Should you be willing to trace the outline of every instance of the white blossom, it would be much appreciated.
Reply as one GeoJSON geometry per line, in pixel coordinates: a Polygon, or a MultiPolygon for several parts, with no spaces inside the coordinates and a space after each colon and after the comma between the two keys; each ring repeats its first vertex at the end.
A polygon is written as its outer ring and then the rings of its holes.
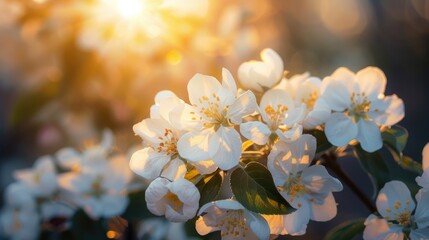
{"type": "Polygon", "coordinates": [[[228,70],[223,69],[223,80],[221,85],[216,78],[199,74],[195,75],[188,83],[188,92],[190,101],[192,105],[183,105],[181,111],[175,111],[174,119],[176,120],[175,124],[187,127],[190,131],[184,134],[179,140],[177,145],[180,156],[190,161],[195,162],[207,160],[213,160],[218,167],[223,170],[229,170],[239,163],[242,148],[240,134],[234,129],[234,125],[241,124],[243,117],[254,112],[256,108],[256,103],[254,94],[248,91],[236,96],[237,90],[235,82],[228,70]]]}
{"type": "Polygon", "coordinates": [[[194,217],[195,216],[199,206],[200,194],[194,184],[183,178],[179,178],[173,181],[163,178],[157,178],[149,185],[145,193],[147,206],[150,212],[158,216],[164,215],[169,220],[173,222],[184,222],[194,217]]]}
{"type": "Polygon", "coordinates": [[[275,185],[280,193],[296,211],[286,215],[281,215],[265,216],[270,226],[272,234],[280,234],[301,235],[305,233],[307,225],[310,219],[316,221],[327,221],[336,216],[337,210],[336,203],[332,192],[342,191],[343,187],[342,184],[328,173],[324,166],[318,165],[309,166],[315,154],[316,146],[316,141],[313,136],[305,134],[295,142],[287,144],[283,142],[279,142],[272,151],[268,157],[268,168],[272,174],[275,185]]]}
{"type": "Polygon", "coordinates": [[[380,217],[376,215],[372,214],[365,220],[365,229],[363,235],[365,240],[385,239],[394,240],[404,240],[404,231],[410,231],[410,239],[425,240],[429,235],[429,192],[421,192],[416,196],[417,206],[412,198],[409,190],[403,182],[397,181],[390,181],[381,189],[377,197],[376,204],[380,217]]]}
{"type": "Polygon", "coordinates": [[[324,100],[320,98],[320,93],[322,81],[316,77],[310,77],[310,75],[307,71],[306,73],[295,75],[288,79],[284,78],[282,80],[275,88],[284,90],[288,92],[288,93],[294,101],[296,106],[304,105],[306,109],[305,112],[305,116],[302,122],[303,127],[306,129],[313,129],[322,124],[326,122],[329,117],[332,111],[324,100]]]}
{"type": "Polygon", "coordinates": [[[66,191],[65,195],[71,204],[75,204],[79,207],[83,208],[88,215],[93,219],[97,219],[101,217],[110,217],[121,214],[124,211],[128,204],[127,191],[127,187],[132,178],[132,174],[128,166],[128,161],[124,156],[120,155],[107,160],[106,158],[106,164],[102,164],[97,168],[91,169],[94,171],[84,172],[70,172],[60,175],[59,179],[59,183],[62,189],[66,191]]]}
{"type": "Polygon", "coordinates": [[[248,240],[258,239],[263,240],[268,240],[270,235],[269,227],[264,218],[257,214],[249,211],[243,207],[240,203],[234,200],[220,200],[205,204],[200,209],[198,215],[200,216],[196,222],[196,230],[201,235],[206,235],[211,232],[216,231],[221,231],[221,236],[223,240],[231,240],[235,239],[248,240]]]}
{"type": "Polygon", "coordinates": [[[283,67],[283,62],[279,55],[275,51],[271,49],[267,48],[267,49],[262,50],[260,54],[262,61],[252,61],[246,62],[241,64],[238,70],[239,81],[245,88],[261,92],[265,89],[273,87],[282,78],[284,70],[283,67]]]}
{"type": "Polygon", "coordinates": [[[423,189],[421,190],[425,191],[429,191],[429,143],[427,143],[424,148],[422,154],[422,162],[423,172],[422,176],[420,176],[416,177],[416,181],[423,189]]]}
{"type": "Polygon", "coordinates": [[[401,120],[404,116],[404,108],[402,100],[395,95],[389,96],[384,95],[386,83],[386,78],[383,72],[379,68],[373,67],[368,67],[357,72],[356,74],[343,67],[336,70],[332,75],[327,77],[323,80],[321,92],[321,97],[329,106],[333,113],[326,122],[325,127],[325,133],[329,141],[336,146],[344,146],[354,139],[359,141],[363,149],[369,152],[373,152],[381,148],[383,143],[380,132],[380,126],[392,126],[401,120]]]}
{"type": "Polygon", "coordinates": [[[58,186],[57,181],[57,175],[56,170],[53,159],[48,156],[43,156],[36,160],[34,164],[32,169],[19,170],[14,173],[15,178],[23,183],[28,186],[29,190],[34,196],[39,197],[48,197],[52,195],[56,191],[58,186]]]}
{"type": "Polygon", "coordinates": [[[258,121],[250,121],[240,125],[240,130],[243,136],[251,140],[255,143],[260,145],[264,145],[268,143],[272,135],[277,136],[283,141],[288,142],[293,141],[300,137],[302,133],[302,127],[300,124],[304,116],[305,110],[304,105],[300,105],[296,108],[293,101],[285,90],[273,89],[266,92],[261,99],[260,108],[260,113],[264,122],[258,121]]]}

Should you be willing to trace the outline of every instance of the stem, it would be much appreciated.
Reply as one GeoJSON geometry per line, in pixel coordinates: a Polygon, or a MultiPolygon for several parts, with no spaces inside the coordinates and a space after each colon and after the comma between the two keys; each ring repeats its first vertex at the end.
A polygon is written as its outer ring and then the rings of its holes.
{"type": "Polygon", "coordinates": [[[361,201],[371,213],[378,211],[373,203],[364,193],[353,181],[343,170],[337,161],[337,156],[333,153],[327,153],[329,154],[325,154],[320,157],[324,160],[322,164],[333,171],[341,181],[347,185],[361,201]]]}

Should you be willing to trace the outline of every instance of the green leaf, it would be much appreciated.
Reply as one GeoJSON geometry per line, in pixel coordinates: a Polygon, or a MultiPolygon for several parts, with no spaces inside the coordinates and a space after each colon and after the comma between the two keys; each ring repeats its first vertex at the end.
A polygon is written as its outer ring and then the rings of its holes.
{"type": "Polygon", "coordinates": [[[407,156],[403,155],[403,151],[406,145],[408,137],[408,133],[406,129],[398,125],[396,125],[382,132],[382,136],[385,147],[389,150],[397,164],[403,168],[413,171],[420,174],[423,172],[421,164],[415,161],[411,158],[407,156]]]}
{"type": "Polygon", "coordinates": [[[365,227],[364,224],[364,219],[355,219],[357,220],[353,220],[345,222],[337,226],[329,231],[325,237],[324,240],[332,240],[347,239],[351,240],[351,239],[359,237],[360,240],[365,227]]]}
{"type": "Polygon", "coordinates": [[[125,212],[120,216],[130,222],[139,221],[146,218],[154,217],[154,216],[147,208],[145,198],[145,191],[138,191],[129,194],[129,203],[125,211],[125,212]]]}
{"type": "Polygon", "coordinates": [[[222,183],[222,176],[221,176],[219,171],[214,172],[216,173],[206,176],[197,183],[196,186],[199,190],[201,196],[199,204],[201,206],[207,203],[212,201],[216,198],[220,191],[222,183]]]}
{"type": "Polygon", "coordinates": [[[261,164],[256,162],[252,162],[246,165],[245,169],[239,168],[235,169],[231,174],[231,189],[236,199],[247,209],[254,212],[264,214],[274,214],[281,215],[288,214],[294,211],[294,210],[284,198],[279,193],[273,181],[272,176],[267,168],[261,164]]]}
{"type": "Polygon", "coordinates": [[[328,141],[328,140],[324,132],[324,131],[319,130],[315,129],[313,130],[305,131],[304,133],[313,135],[316,138],[317,142],[317,148],[316,153],[319,153],[324,152],[328,150],[334,146],[328,141]]]}
{"type": "Polygon", "coordinates": [[[361,164],[363,168],[367,173],[369,175],[374,187],[373,199],[377,195],[378,191],[384,186],[386,182],[390,181],[390,172],[388,166],[382,157],[379,152],[368,153],[360,147],[360,143],[354,147],[355,153],[361,164]]]}

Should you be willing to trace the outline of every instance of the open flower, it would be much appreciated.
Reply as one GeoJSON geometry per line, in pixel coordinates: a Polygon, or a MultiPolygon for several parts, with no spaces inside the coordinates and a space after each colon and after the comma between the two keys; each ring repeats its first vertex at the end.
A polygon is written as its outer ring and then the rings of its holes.
{"type": "Polygon", "coordinates": [[[422,160],[423,172],[422,176],[420,176],[416,177],[416,182],[423,188],[422,191],[429,191],[429,143],[427,143],[424,148],[422,154],[422,160]]]}
{"type": "Polygon", "coordinates": [[[313,136],[304,134],[296,142],[287,144],[283,142],[277,143],[268,157],[268,168],[272,174],[275,185],[282,196],[297,210],[291,214],[285,215],[275,215],[266,217],[269,223],[272,234],[282,234],[301,235],[305,233],[307,225],[310,219],[316,221],[327,221],[335,217],[337,210],[336,203],[332,192],[342,191],[343,186],[337,179],[330,176],[324,166],[318,165],[309,166],[314,156],[316,148],[316,141],[313,136]]]}
{"type": "Polygon", "coordinates": [[[169,220],[173,222],[184,222],[194,217],[195,216],[199,206],[200,194],[194,184],[183,178],[179,178],[172,182],[170,180],[163,178],[157,178],[149,185],[145,193],[147,206],[150,212],[158,216],[164,215],[169,220]]]}
{"type": "Polygon", "coordinates": [[[197,74],[188,82],[188,92],[190,101],[192,105],[183,105],[180,111],[176,111],[174,118],[177,125],[187,126],[190,131],[184,134],[179,140],[177,145],[180,156],[190,161],[195,162],[206,160],[213,160],[218,167],[224,170],[229,170],[238,164],[241,154],[242,147],[240,134],[234,129],[234,125],[240,124],[243,117],[254,112],[256,108],[255,96],[252,92],[247,91],[236,97],[237,89],[233,78],[228,70],[223,69],[223,79],[222,84],[214,77],[197,74]]]}
{"type": "Polygon", "coordinates": [[[409,239],[426,239],[429,235],[429,192],[422,192],[416,196],[417,204],[417,208],[408,188],[403,182],[397,181],[390,181],[380,190],[376,202],[377,209],[381,216],[381,217],[372,214],[365,220],[365,229],[363,235],[365,240],[381,239],[402,240],[405,236],[404,231],[410,232],[409,239]]]}
{"type": "Polygon", "coordinates": [[[260,113],[264,122],[256,121],[250,121],[240,125],[240,130],[243,136],[251,140],[255,143],[261,145],[265,145],[270,139],[272,135],[278,136],[283,141],[288,142],[296,140],[302,133],[302,127],[300,123],[304,116],[305,109],[303,104],[298,107],[295,107],[294,103],[286,91],[278,89],[273,89],[266,92],[261,99],[260,108],[260,113]]]}
{"type": "Polygon", "coordinates": [[[333,112],[325,124],[325,133],[329,141],[336,146],[346,146],[350,141],[355,139],[359,141],[363,149],[369,152],[374,152],[382,147],[382,140],[380,132],[380,126],[392,126],[401,120],[404,116],[404,108],[402,100],[395,95],[385,97],[384,92],[386,84],[386,78],[383,72],[379,68],[373,67],[368,67],[361,70],[355,74],[346,68],[338,68],[332,75],[327,77],[323,80],[321,92],[322,96],[333,112]]]}
{"type": "Polygon", "coordinates": [[[111,150],[113,145],[114,139],[113,133],[109,130],[104,130],[102,134],[102,138],[100,144],[92,145],[80,152],[73,148],[67,147],[62,149],[57,152],[56,156],[58,163],[62,168],[76,172],[90,172],[94,170],[100,169],[100,165],[106,165],[106,159],[111,150]]]}
{"type": "Polygon", "coordinates": [[[122,213],[128,205],[127,190],[128,185],[132,178],[132,174],[128,166],[128,160],[123,156],[119,155],[108,160],[106,159],[106,163],[99,166],[100,167],[89,172],[71,172],[60,175],[59,180],[60,187],[66,191],[64,194],[71,203],[83,208],[88,215],[93,219],[97,219],[101,217],[111,217],[122,213]]]}
{"type": "Polygon", "coordinates": [[[320,93],[322,82],[319,78],[315,77],[310,77],[310,75],[307,71],[306,73],[295,75],[288,79],[284,78],[282,80],[275,88],[284,90],[288,92],[288,93],[294,101],[296,106],[301,106],[299,105],[304,104],[306,110],[304,120],[303,118],[302,124],[305,129],[313,129],[322,124],[326,122],[329,117],[332,111],[324,100],[320,98],[320,93]]]}
{"type": "Polygon", "coordinates": [[[245,87],[249,89],[261,92],[268,88],[272,87],[282,78],[284,70],[283,67],[283,62],[279,55],[275,51],[271,49],[267,48],[267,49],[262,50],[260,54],[262,61],[252,61],[246,62],[241,64],[238,70],[238,75],[240,83],[245,87]]]}
{"type": "Polygon", "coordinates": [[[196,230],[201,235],[206,235],[211,232],[216,231],[221,231],[221,235],[222,239],[227,240],[239,239],[246,240],[261,239],[259,240],[269,239],[270,231],[267,223],[264,218],[257,214],[249,211],[243,207],[240,203],[234,200],[220,200],[205,204],[200,209],[198,215],[200,216],[196,222],[196,230]]]}
{"type": "Polygon", "coordinates": [[[56,170],[53,159],[48,156],[43,156],[38,159],[34,164],[33,169],[19,170],[14,173],[16,179],[23,182],[24,184],[28,186],[29,190],[34,196],[39,197],[48,197],[52,195],[57,189],[57,177],[56,170]]]}

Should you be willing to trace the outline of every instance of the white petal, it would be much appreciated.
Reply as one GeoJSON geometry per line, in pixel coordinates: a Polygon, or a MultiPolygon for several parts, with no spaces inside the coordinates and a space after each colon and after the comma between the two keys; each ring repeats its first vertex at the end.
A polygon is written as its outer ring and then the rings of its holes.
{"type": "Polygon", "coordinates": [[[215,134],[212,134],[209,140],[209,154],[213,160],[218,166],[221,170],[228,170],[236,166],[239,162],[241,154],[242,146],[240,134],[233,128],[229,127],[225,127],[221,126],[216,132],[215,134]]]}
{"type": "Polygon", "coordinates": [[[205,218],[203,217],[199,217],[196,222],[195,225],[197,233],[203,236],[208,234],[209,233],[219,230],[219,228],[211,226],[209,226],[204,222],[205,218]]]}
{"type": "Polygon", "coordinates": [[[209,151],[209,135],[214,134],[207,131],[201,132],[189,132],[182,136],[179,140],[177,144],[178,151],[180,156],[188,160],[193,162],[205,160],[210,160],[209,151]]]}
{"type": "Polygon", "coordinates": [[[387,183],[380,191],[377,197],[376,202],[377,209],[381,215],[385,218],[393,219],[394,214],[399,214],[414,210],[415,206],[414,200],[411,197],[410,192],[407,186],[403,182],[397,181],[391,181],[387,183]],[[395,203],[400,202],[400,205],[395,203]]]}
{"type": "Polygon", "coordinates": [[[368,152],[373,152],[380,149],[383,145],[383,140],[382,142],[381,134],[379,128],[375,122],[361,119],[357,122],[358,129],[358,133],[356,138],[360,143],[363,149],[368,152]]]}
{"type": "Polygon", "coordinates": [[[425,228],[429,227],[429,191],[420,191],[420,195],[418,201],[416,210],[414,215],[415,219],[416,224],[417,222],[418,228],[425,228]]]}
{"type": "Polygon", "coordinates": [[[418,176],[416,177],[416,181],[418,185],[425,189],[428,189],[429,191],[429,170],[427,169],[423,172],[422,176],[418,176]]]}
{"type": "Polygon", "coordinates": [[[161,176],[162,176],[173,181],[179,178],[183,178],[187,171],[185,163],[181,160],[177,158],[175,158],[169,162],[163,170],[161,176]]]}
{"type": "Polygon", "coordinates": [[[245,211],[245,217],[247,226],[248,225],[250,229],[258,238],[259,239],[264,240],[262,239],[268,240],[270,236],[270,229],[267,222],[263,217],[258,214],[255,214],[248,211],[245,211]]]}
{"type": "Polygon", "coordinates": [[[268,85],[265,86],[269,87],[272,87],[276,82],[282,78],[284,70],[283,63],[283,62],[280,56],[273,50],[269,48],[262,50],[261,54],[261,59],[266,63],[271,66],[275,77],[275,82],[272,83],[268,85]]]}
{"type": "Polygon", "coordinates": [[[385,219],[381,218],[377,218],[376,216],[371,214],[367,219],[365,222],[365,229],[363,233],[363,238],[366,240],[376,240],[380,239],[397,240],[403,240],[403,235],[401,231],[401,229],[396,229],[398,228],[392,229],[390,228],[388,223],[385,219]]]}
{"type": "Polygon", "coordinates": [[[289,109],[293,109],[294,105],[293,101],[287,92],[283,90],[277,89],[271,89],[266,92],[263,96],[260,103],[261,110],[261,114],[265,122],[269,123],[271,121],[267,115],[266,111],[266,107],[270,106],[275,109],[280,105],[280,106],[284,106],[288,108],[289,109]]]}
{"type": "Polygon", "coordinates": [[[73,167],[74,166],[80,166],[81,160],[81,156],[79,152],[72,148],[63,148],[56,153],[56,157],[60,166],[68,169],[73,167]]]}
{"type": "Polygon", "coordinates": [[[228,111],[227,116],[231,121],[231,122],[235,124],[239,124],[243,121],[242,120],[243,117],[251,114],[254,113],[257,108],[256,98],[255,98],[254,94],[250,91],[246,91],[237,98],[231,106],[230,104],[228,111]]]}
{"type": "Polygon", "coordinates": [[[326,136],[330,143],[336,146],[344,146],[348,144],[351,140],[355,139],[358,133],[358,128],[356,124],[348,117],[342,113],[333,113],[327,121],[325,125],[325,132],[326,136]]]}
{"type": "Polygon", "coordinates": [[[141,176],[147,179],[154,179],[160,175],[161,171],[170,159],[169,155],[159,153],[152,148],[149,147],[135,152],[132,156],[129,164],[132,171],[141,176]]]}
{"type": "Polygon", "coordinates": [[[292,142],[296,140],[302,135],[303,129],[301,125],[297,125],[292,128],[288,130],[284,131],[282,131],[279,129],[276,130],[276,133],[280,139],[281,140],[285,142],[292,142]]]}
{"type": "Polygon", "coordinates": [[[330,76],[325,78],[322,83],[321,90],[321,98],[323,98],[333,111],[343,111],[348,108],[351,102],[350,97],[354,89],[354,74],[349,70],[345,68],[339,68],[330,76]]]}
{"type": "Polygon", "coordinates": [[[265,63],[259,62],[245,62],[240,65],[238,69],[238,78],[240,82],[245,88],[261,92],[263,91],[263,89],[259,84],[259,82],[264,81],[265,78],[268,77],[269,73],[267,72],[263,75],[262,74],[262,72],[267,71],[266,65],[265,63]],[[254,67],[255,68],[260,69],[259,72],[261,72],[261,73],[255,73],[254,67]]]}
{"type": "Polygon", "coordinates": [[[313,108],[307,115],[303,123],[303,127],[306,129],[313,129],[320,125],[325,123],[329,118],[331,114],[331,110],[327,104],[323,99],[319,98],[316,102],[313,108]]]}
{"type": "Polygon", "coordinates": [[[138,123],[133,126],[133,131],[137,134],[143,139],[153,144],[157,144],[161,142],[160,141],[159,137],[164,135],[166,129],[172,129],[172,126],[166,121],[162,119],[152,119],[148,118],[138,123]]]}
{"type": "Polygon", "coordinates": [[[383,71],[376,67],[366,67],[356,73],[356,79],[360,87],[361,92],[365,93],[368,97],[370,100],[375,99],[381,94],[384,94],[385,89],[387,80],[386,81],[386,77],[383,72],[383,71]]]}
{"type": "Polygon", "coordinates": [[[188,88],[189,99],[192,105],[193,104],[199,104],[199,100],[204,96],[209,97],[211,97],[213,93],[217,93],[221,85],[217,79],[211,76],[204,75],[200,74],[195,74],[188,83],[187,90],[188,88]]]}
{"type": "Polygon", "coordinates": [[[313,165],[306,169],[304,169],[301,176],[302,180],[305,184],[306,188],[315,193],[324,193],[342,191],[343,187],[340,181],[329,174],[324,166],[320,165],[313,165]]]}
{"type": "Polygon", "coordinates": [[[284,215],[261,215],[264,217],[268,224],[270,229],[270,233],[276,235],[284,235],[288,234],[284,226],[284,215]]]}
{"type": "Polygon", "coordinates": [[[332,219],[336,216],[337,212],[337,204],[332,193],[329,193],[327,197],[324,199],[323,204],[311,203],[311,210],[312,208],[311,215],[311,219],[315,221],[323,222],[328,221],[332,219]]]}
{"type": "Polygon", "coordinates": [[[248,139],[259,145],[265,145],[268,141],[271,132],[267,125],[261,122],[257,121],[251,121],[244,123],[240,124],[240,131],[243,136],[248,139]]]}
{"type": "Polygon", "coordinates": [[[423,170],[427,170],[429,167],[429,143],[427,143],[424,148],[422,152],[422,160],[423,170]]]}
{"type": "Polygon", "coordinates": [[[161,91],[160,91],[156,94],[154,99],[156,104],[160,104],[162,101],[171,97],[177,97],[172,91],[168,90],[163,90],[161,91]]]}
{"type": "Polygon", "coordinates": [[[157,178],[149,184],[148,188],[146,190],[145,194],[145,198],[147,205],[148,210],[152,213],[158,216],[161,216],[165,214],[166,210],[166,201],[164,197],[168,192],[169,190],[167,186],[170,182],[166,179],[162,178],[157,178]]]}
{"type": "Polygon", "coordinates": [[[199,130],[202,128],[203,124],[203,119],[199,112],[197,108],[183,102],[178,104],[170,111],[169,115],[169,119],[171,123],[171,125],[175,127],[175,129],[184,130],[199,130]]]}
{"type": "Polygon", "coordinates": [[[424,240],[428,239],[429,233],[429,228],[424,228],[426,229],[417,229],[411,230],[411,231],[409,238],[415,240],[413,239],[420,240],[424,240]]]}
{"type": "Polygon", "coordinates": [[[368,114],[368,116],[379,124],[387,126],[391,126],[397,123],[402,120],[405,114],[404,109],[404,104],[402,100],[395,95],[391,95],[378,100],[372,101],[370,111],[368,114]]]}
{"type": "Polygon", "coordinates": [[[237,87],[234,79],[231,73],[228,69],[224,68],[222,68],[222,86],[227,89],[235,95],[235,94],[237,91],[237,87]]]}
{"type": "Polygon", "coordinates": [[[297,235],[301,235],[305,234],[307,226],[309,222],[311,214],[310,206],[306,203],[296,210],[296,211],[284,216],[284,220],[283,220],[286,231],[291,235],[295,236],[297,235]]]}
{"type": "Polygon", "coordinates": [[[199,173],[203,175],[210,174],[217,170],[218,168],[215,163],[211,160],[205,160],[207,161],[202,161],[191,163],[196,168],[199,173]]]}

